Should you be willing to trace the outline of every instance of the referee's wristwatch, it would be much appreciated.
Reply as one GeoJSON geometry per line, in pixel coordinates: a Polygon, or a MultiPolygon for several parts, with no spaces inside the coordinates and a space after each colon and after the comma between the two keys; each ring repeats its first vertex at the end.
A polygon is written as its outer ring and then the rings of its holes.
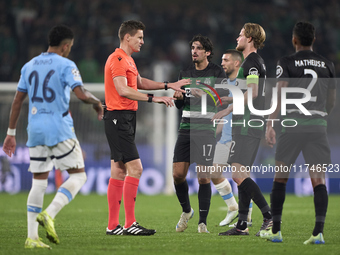
{"type": "Polygon", "coordinates": [[[154,96],[154,94],[147,94],[148,98],[148,102],[151,103],[152,103],[152,100],[154,96]]]}
{"type": "Polygon", "coordinates": [[[169,82],[168,81],[164,81],[164,89],[167,90],[168,90],[168,84],[169,82]]]}

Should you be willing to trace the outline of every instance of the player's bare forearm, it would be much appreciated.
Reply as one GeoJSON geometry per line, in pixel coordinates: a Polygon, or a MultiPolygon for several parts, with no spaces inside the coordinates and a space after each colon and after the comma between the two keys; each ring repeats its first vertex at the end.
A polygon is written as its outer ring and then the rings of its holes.
{"type": "Polygon", "coordinates": [[[72,91],[74,91],[78,99],[87,104],[92,104],[93,106],[93,108],[97,113],[98,120],[102,120],[103,112],[102,104],[100,100],[82,86],[78,86],[72,91]]]}
{"type": "MultiPolygon", "coordinates": [[[[233,102],[233,97],[223,96],[225,97],[221,97],[222,106],[226,107],[227,106],[233,102]]],[[[219,100],[217,103],[217,106],[221,106],[221,104],[219,100]]]]}
{"type": "MultiPolygon", "coordinates": [[[[9,123],[9,128],[12,129],[16,129],[17,122],[19,117],[23,102],[25,99],[27,95],[27,93],[17,91],[14,98],[11,109],[9,123]]],[[[3,147],[3,151],[10,157],[14,154],[16,147],[16,141],[15,134],[11,135],[7,135],[4,141],[3,147]]]]}
{"type": "Polygon", "coordinates": [[[78,99],[79,99],[85,103],[87,104],[91,104],[95,105],[100,103],[100,100],[87,90],[82,86],[78,86],[72,91],[74,91],[78,99]]]}
{"type": "Polygon", "coordinates": [[[226,109],[225,109],[218,112],[213,116],[212,121],[219,119],[221,119],[226,116],[230,114],[233,110],[233,105],[228,106],[226,109]]]}
{"type": "Polygon", "coordinates": [[[272,149],[273,147],[276,143],[276,133],[273,127],[269,126],[267,126],[266,133],[265,132],[265,137],[267,145],[269,145],[272,149]]]}
{"type": "Polygon", "coordinates": [[[21,110],[23,102],[25,99],[27,95],[27,93],[17,91],[13,100],[11,109],[10,113],[9,124],[9,128],[14,129],[16,128],[17,123],[21,110]]]}

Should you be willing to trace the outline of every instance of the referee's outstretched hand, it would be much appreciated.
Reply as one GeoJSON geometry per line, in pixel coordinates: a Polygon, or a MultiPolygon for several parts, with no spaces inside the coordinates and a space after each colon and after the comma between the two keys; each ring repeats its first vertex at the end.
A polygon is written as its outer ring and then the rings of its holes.
{"type": "Polygon", "coordinates": [[[173,99],[174,101],[175,99],[175,98],[164,96],[160,97],[153,97],[152,101],[156,103],[163,104],[165,104],[168,108],[168,106],[173,107],[174,105],[173,99]]]}
{"type": "Polygon", "coordinates": [[[185,93],[185,90],[181,88],[183,87],[183,86],[191,84],[191,80],[189,79],[182,79],[178,81],[173,83],[168,83],[168,87],[176,91],[179,91],[185,93]]]}

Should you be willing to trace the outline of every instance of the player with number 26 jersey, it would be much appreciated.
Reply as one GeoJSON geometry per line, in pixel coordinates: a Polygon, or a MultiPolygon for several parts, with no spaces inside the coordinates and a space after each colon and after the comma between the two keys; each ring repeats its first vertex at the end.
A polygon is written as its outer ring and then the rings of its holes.
{"type": "Polygon", "coordinates": [[[81,77],[76,64],[72,61],[55,53],[44,52],[24,65],[21,71],[21,76],[17,90],[28,94],[30,102],[29,107],[28,128],[27,126],[28,137],[27,146],[30,147],[41,145],[53,146],[65,140],[76,137],[74,130],[72,118],[69,113],[70,90],[83,85],[81,77]]]}

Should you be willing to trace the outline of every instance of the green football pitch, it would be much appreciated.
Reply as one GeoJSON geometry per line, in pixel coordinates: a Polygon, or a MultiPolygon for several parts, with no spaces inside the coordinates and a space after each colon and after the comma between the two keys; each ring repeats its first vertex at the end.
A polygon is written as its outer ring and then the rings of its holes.
{"type": "MultiPolygon", "coordinates": [[[[153,236],[140,237],[136,236],[107,236],[105,232],[107,224],[108,210],[106,197],[95,194],[85,196],[79,195],[56,216],[55,227],[60,239],[60,245],[51,244],[52,250],[31,249],[24,249],[24,243],[27,235],[26,222],[26,207],[27,193],[12,195],[0,193],[0,254],[90,254],[190,254],[252,254],[287,254],[317,254],[321,255],[340,254],[340,196],[330,195],[327,217],[324,232],[326,245],[303,245],[303,241],[307,240],[310,236],[314,226],[314,216],[313,197],[298,197],[287,194],[282,220],[283,243],[272,243],[255,236],[261,225],[262,221],[259,209],[254,205],[253,214],[253,226],[249,228],[250,236],[218,236],[219,232],[226,231],[227,227],[219,227],[218,223],[226,216],[226,206],[218,195],[213,196],[208,221],[209,234],[197,234],[198,212],[197,194],[190,197],[192,206],[195,211],[195,215],[189,222],[188,229],[182,233],[176,233],[175,227],[181,213],[181,209],[176,197],[163,195],[152,196],[138,195],[136,203],[136,218],[141,225],[148,228],[155,228],[158,232],[153,236]]],[[[45,244],[50,244],[46,237],[43,229],[39,226],[39,234],[45,244]]],[[[53,199],[53,195],[45,195],[44,208],[53,199]]],[[[122,203],[120,222],[124,225],[124,212],[122,203]]],[[[267,202],[270,196],[266,195],[267,202]]]]}

